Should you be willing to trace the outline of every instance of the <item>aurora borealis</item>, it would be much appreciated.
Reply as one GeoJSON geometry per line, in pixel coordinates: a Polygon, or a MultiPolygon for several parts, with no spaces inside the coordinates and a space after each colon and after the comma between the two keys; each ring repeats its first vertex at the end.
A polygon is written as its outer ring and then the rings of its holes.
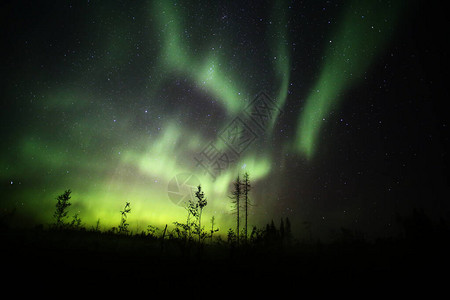
{"type": "Polygon", "coordinates": [[[433,70],[438,58],[423,45],[428,39],[418,20],[421,5],[415,2],[408,5],[399,1],[281,1],[218,2],[204,1],[65,1],[36,3],[28,1],[3,5],[6,45],[2,102],[2,145],[0,158],[1,208],[4,212],[15,210],[17,223],[50,223],[56,197],[69,188],[73,191],[70,215],[77,212],[86,226],[94,226],[99,218],[103,229],[118,225],[123,204],[130,201],[132,209],[129,219],[131,230],[143,230],[150,224],[160,227],[185,219],[185,210],[169,199],[169,184],[178,174],[195,174],[208,200],[202,219],[205,223],[214,216],[222,234],[233,224],[229,199],[231,184],[239,172],[249,171],[253,186],[250,224],[261,226],[273,219],[289,217],[301,236],[305,221],[312,222],[314,231],[325,235],[332,226],[361,226],[362,230],[388,232],[392,224],[394,211],[422,205],[444,212],[444,205],[438,196],[447,190],[441,167],[446,162],[444,136],[447,124],[440,107],[440,75],[433,70]],[[200,168],[196,157],[210,145],[222,154],[229,150],[225,136],[238,119],[237,131],[246,130],[247,137],[238,137],[244,145],[215,179],[200,168]],[[413,191],[419,183],[432,188],[426,196],[436,199],[422,203],[423,192],[413,191]],[[251,118],[262,112],[265,118],[262,126],[251,118]],[[252,102],[262,94],[267,95],[267,102],[252,102]]]}
{"type": "Polygon", "coordinates": [[[330,112],[339,100],[339,96],[356,81],[361,80],[371,62],[376,56],[378,52],[382,51],[385,43],[389,40],[397,20],[400,3],[378,3],[374,1],[362,1],[355,3],[345,13],[342,17],[342,22],[336,33],[332,36],[325,52],[323,66],[317,82],[306,100],[305,108],[299,119],[297,138],[298,149],[310,158],[313,154],[317,138],[320,133],[320,123],[330,112]]]}

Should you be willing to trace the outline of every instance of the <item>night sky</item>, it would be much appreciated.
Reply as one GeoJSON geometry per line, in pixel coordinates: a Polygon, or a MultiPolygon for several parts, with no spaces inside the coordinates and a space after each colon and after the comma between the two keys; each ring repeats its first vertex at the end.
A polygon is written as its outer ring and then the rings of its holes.
{"type": "Polygon", "coordinates": [[[68,189],[73,190],[69,215],[77,213],[87,227],[94,226],[99,218],[103,230],[118,225],[124,202],[131,202],[130,230],[144,230],[150,224],[160,227],[185,220],[186,212],[182,205],[188,198],[192,187],[200,183],[208,200],[203,221],[214,216],[222,234],[235,225],[230,196],[232,180],[248,171],[252,182],[250,224],[259,226],[288,217],[297,236],[305,235],[309,223],[314,236],[326,238],[341,227],[356,229],[372,236],[396,233],[395,213],[408,214],[415,208],[422,209],[432,218],[449,218],[448,191],[448,137],[446,72],[448,27],[441,7],[430,1],[369,1],[6,1],[1,4],[2,40],[2,80],[0,170],[0,208],[3,214],[15,210],[13,221],[20,225],[51,224],[56,197],[68,189]]]}

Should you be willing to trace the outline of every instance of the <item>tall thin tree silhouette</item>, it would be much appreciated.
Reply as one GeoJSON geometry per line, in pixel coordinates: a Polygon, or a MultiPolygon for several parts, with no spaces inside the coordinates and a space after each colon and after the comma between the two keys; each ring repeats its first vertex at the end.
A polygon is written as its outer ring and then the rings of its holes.
{"type": "Polygon", "coordinates": [[[214,229],[215,222],[215,218],[213,215],[211,219],[211,223],[210,238],[212,244],[213,238],[213,234],[218,231],[220,230],[218,228],[214,229]]]}
{"type": "Polygon", "coordinates": [[[244,172],[244,177],[242,183],[242,189],[244,200],[245,221],[244,228],[244,239],[246,243],[247,241],[248,233],[247,229],[248,223],[248,213],[249,205],[251,205],[251,203],[249,197],[249,193],[251,189],[251,186],[248,172],[244,172]]]}
{"type": "Polygon", "coordinates": [[[241,183],[239,173],[236,180],[236,181],[233,182],[233,190],[230,197],[232,200],[233,198],[232,203],[234,210],[235,208],[236,216],[236,242],[239,246],[239,241],[240,221],[240,200],[242,192],[241,189],[241,183]]]}
{"type": "Polygon", "coordinates": [[[204,193],[201,189],[201,187],[202,186],[198,185],[198,189],[196,193],[195,192],[195,196],[198,200],[198,206],[199,210],[198,215],[198,228],[199,244],[201,241],[201,236],[202,230],[201,223],[201,219],[203,208],[207,205],[207,201],[205,197],[204,193]]]}

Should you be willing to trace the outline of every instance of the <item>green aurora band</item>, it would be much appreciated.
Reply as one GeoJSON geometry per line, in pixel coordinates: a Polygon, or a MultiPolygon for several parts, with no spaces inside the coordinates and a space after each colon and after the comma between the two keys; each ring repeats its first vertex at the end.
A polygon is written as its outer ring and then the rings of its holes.
{"type": "MultiPolygon", "coordinates": [[[[174,205],[168,198],[168,182],[177,174],[195,171],[194,155],[200,152],[210,140],[193,128],[185,125],[185,120],[176,115],[163,117],[157,126],[152,124],[159,114],[157,104],[161,99],[161,87],[168,80],[177,76],[190,79],[203,92],[213,96],[229,116],[222,127],[243,110],[249,93],[243,88],[251,84],[238,76],[236,68],[227,64],[229,50],[213,37],[206,39],[195,52],[183,28],[187,28],[182,8],[167,1],[154,1],[149,4],[146,15],[150,21],[149,43],[158,43],[160,52],[147,54],[154,57],[147,69],[150,88],[144,98],[150,99],[149,110],[128,106],[140,101],[134,101],[135,95],[116,95],[114,84],[121,85],[118,79],[121,75],[115,66],[127,67],[133,43],[124,38],[134,29],[119,16],[113,18],[106,7],[99,7],[96,14],[109,22],[108,28],[102,23],[93,25],[92,31],[97,33],[96,43],[102,44],[104,55],[98,55],[98,61],[82,61],[80,55],[78,69],[72,66],[81,77],[44,90],[38,98],[29,102],[35,117],[31,118],[22,136],[15,136],[10,149],[11,156],[1,157],[2,179],[11,183],[9,187],[10,205],[18,208],[18,213],[32,216],[32,221],[47,224],[51,223],[56,197],[69,187],[73,191],[69,216],[78,213],[85,225],[92,226],[99,220],[103,230],[117,225],[120,219],[119,212],[125,202],[131,202],[132,211],[129,220],[133,230],[145,230],[148,223],[160,227],[185,219],[186,213],[183,207],[174,205]],[[91,83],[83,78],[93,78],[97,81],[111,80],[112,91],[84,88],[91,83]],[[139,129],[142,123],[149,123],[152,128],[144,131],[139,129]],[[111,98],[121,101],[118,105],[107,105],[111,98]]],[[[204,212],[205,220],[214,215],[217,223],[223,229],[232,226],[231,205],[228,197],[231,183],[239,172],[249,171],[253,182],[263,179],[270,173],[272,166],[272,156],[270,146],[260,151],[247,151],[214,181],[210,177],[197,174],[208,199],[208,205],[204,212]]],[[[270,37],[273,54],[279,58],[273,64],[280,86],[277,99],[282,107],[287,94],[287,79],[289,67],[285,34],[277,32],[275,36],[270,37]]],[[[284,17],[279,6],[276,11],[277,28],[283,26],[284,17]]],[[[201,30],[194,28],[192,35],[202,36],[201,30]]],[[[274,127],[270,123],[267,132],[274,127]]]]}
{"type": "Polygon", "coordinates": [[[304,108],[298,119],[297,136],[295,143],[295,149],[300,153],[304,154],[308,159],[312,158],[317,147],[320,130],[332,110],[337,108],[340,98],[344,92],[361,80],[376,56],[381,53],[393,32],[395,23],[400,7],[400,0],[386,3],[377,1],[354,1],[346,10],[340,21],[341,25],[335,34],[328,40],[324,57],[324,64],[317,81],[306,100],[304,108]]]}
{"type": "MultiPolygon", "coordinates": [[[[107,8],[101,6],[94,16],[103,18],[104,23],[90,24],[90,30],[96,33],[93,43],[98,43],[104,49],[96,53],[98,60],[85,60],[91,53],[84,51],[74,54],[78,63],[70,66],[73,70],[72,77],[57,84],[48,84],[34,95],[23,95],[20,90],[14,91],[27,101],[31,117],[21,130],[21,135],[6,140],[8,154],[0,158],[1,178],[11,183],[8,187],[9,206],[16,207],[18,212],[34,217],[33,222],[51,223],[56,197],[69,188],[73,191],[70,215],[78,212],[84,224],[94,226],[99,219],[103,230],[119,224],[121,210],[126,202],[131,202],[130,226],[134,230],[145,230],[148,223],[163,228],[165,224],[185,220],[186,213],[183,207],[177,206],[168,199],[167,184],[177,174],[195,171],[194,157],[210,140],[200,131],[186,125],[188,117],[178,114],[161,117],[160,107],[166,99],[160,88],[171,78],[179,76],[192,81],[201,91],[214,96],[227,115],[227,119],[219,128],[241,113],[252,93],[248,87],[253,85],[252,79],[241,78],[238,66],[228,63],[231,59],[229,45],[195,27],[192,33],[185,31],[187,19],[182,7],[174,5],[168,1],[153,1],[142,15],[148,23],[148,44],[158,44],[158,51],[146,50],[146,45],[139,45],[143,56],[153,59],[138,71],[148,78],[148,89],[141,93],[119,92],[122,78],[128,73],[121,74],[114,66],[127,67],[135,44],[124,38],[137,30],[120,16],[110,15],[107,8]],[[92,81],[111,83],[111,88],[98,89],[92,81]],[[187,35],[202,41],[196,49],[187,35]],[[134,103],[142,103],[142,98],[148,99],[148,105],[144,108],[134,103]]],[[[326,58],[320,77],[307,101],[298,121],[296,150],[312,158],[323,119],[335,105],[340,95],[360,78],[387,39],[392,26],[395,9],[376,8],[379,13],[361,18],[367,6],[350,7],[342,25],[326,52],[326,58]]],[[[255,186],[273,171],[274,155],[269,145],[244,152],[240,159],[213,181],[207,176],[198,175],[208,200],[204,213],[204,221],[214,216],[222,234],[233,225],[229,195],[231,183],[238,173],[248,170],[255,186]]],[[[287,3],[279,0],[272,11],[273,26],[266,31],[269,50],[274,59],[271,64],[276,86],[271,93],[281,109],[287,101],[291,60],[289,50],[287,3]]],[[[260,204],[253,215],[265,217],[264,211],[270,210],[273,203],[260,204]]],[[[276,118],[265,130],[271,136],[276,118]]],[[[251,53],[242,53],[244,57],[248,56],[251,64],[251,53]]],[[[260,80],[256,73],[253,80],[260,80]]]]}
{"type": "Polygon", "coordinates": [[[198,86],[202,86],[210,93],[222,100],[222,104],[228,112],[235,114],[243,109],[243,96],[240,95],[239,90],[244,90],[236,87],[237,80],[232,80],[238,76],[232,76],[230,70],[224,71],[224,55],[217,46],[215,47],[216,42],[212,42],[209,48],[214,50],[210,53],[206,55],[192,55],[188,50],[189,44],[183,36],[183,28],[186,26],[182,26],[183,16],[178,12],[182,10],[169,1],[154,1],[151,11],[156,13],[155,18],[159,27],[159,30],[163,33],[161,55],[162,69],[176,72],[188,75],[198,86]]]}

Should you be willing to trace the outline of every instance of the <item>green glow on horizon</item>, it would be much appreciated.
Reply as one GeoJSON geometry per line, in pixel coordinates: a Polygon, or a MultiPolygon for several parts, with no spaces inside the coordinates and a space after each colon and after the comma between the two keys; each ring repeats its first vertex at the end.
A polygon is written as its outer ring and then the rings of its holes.
{"type": "MultiPolygon", "coordinates": [[[[232,221],[230,217],[230,201],[228,197],[231,183],[239,172],[250,171],[252,182],[257,182],[270,174],[272,159],[267,155],[257,155],[250,151],[214,181],[196,170],[193,155],[201,150],[207,141],[200,135],[172,122],[164,125],[160,135],[150,138],[136,140],[120,153],[105,153],[95,141],[85,149],[68,147],[68,143],[63,143],[30,135],[23,139],[18,147],[22,150],[20,157],[27,169],[13,169],[16,173],[9,173],[15,183],[22,181],[27,184],[27,176],[37,176],[42,178],[43,182],[52,182],[51,186],[38,184],[16,194],[17,199],[28,199],[21,211],[34,216],[39,223],[51,224],[56,196],[69,188],[73,190],[69,218],[78,213],[86,227],[94,226],[98,218],[103,231],[118,225],[120,218],[119,212],[125,202],[131,202],[132,210],[129,220],[131,230],[145,230],[147,225],[151,224],[162,228],[167,224],[171,225],[175,221],[183,221],[186,214],[184,209],[173,204],[168,197],[167,190],[168,182],[176,175],[183,172],[192,172],[200,178],[202,186],[208,198],[208,205],[204,212],[206,218],[216,217],[217,223],[224,231],[232,221]],[[89,155],[84,154],[85,150],[89,155]]],[[[84,142],[85,137],[78,136],[76,131],[69,131],[73,146],[84,142]]],[[[84,122],[76,116],[72,116],[74,122],[84,122]]],[[[124,125],[123,132],[131,132],[131,128],[124,125]]],[[[2,167],[13,166],[2,160],[2,167]]],[[[91,131],[92,139],[96,140],[95,132],[91,131]]],[[[63,103],[60,109],[66,109],[63,103]]],[[[108,127],[102,124],[103,130],[108,127]]]]}
{"type": "MultiPolygon", "coordinates": [[[[205,126],[196,123],[196,114],[189,105],[163,110],[160,101],[176,99],[164,98],[163,84],[174,78],[190,81],[185,85],[217,101],[227,118],[210,121],[218,133],[236,115],[240,114],[248,102],[244,101],[253,92],[249,74],[255,77],[254,81],[271,79],[272,87],[268,92],[282,110],[286,103],[291,73],[290,33],[287,1],[277,1],[268,15],[271,21],[264,32],[267,43],[268,75],[260,74],[259,66],[252,67],[252,54],[239,47],[234,51],[232,26],[226,28],[219,38],[205,31],[206,26],[220,26],[213,21],[198,27],[188,27],[189,15],[181,3],[175,5],[169,1],[155,1],[146,6],[144,26],[140,27],[144,42],[134,40],[134,23],[129,19],[111,17],[107,4],[99,14],[108,20],[95,24],[98,49],[98,60],[86,60],[89,50],[81,49],[72,55],[79,55],[69,79],[37,85],[42,97],[31,102],[27,94],[22,99],[34,118],[20,130],[6,156],[0,158],[1,180],[14,183],[7,187],[16,193],[10,202],[21,206],[21,199],[26,199],[22,209],[45,223],[50,223],[56,196],[70,188],[73,192],[70,216],[77,212],[87,226],[94,226],[98,218],[104,230],[118,225],[123,204],[130,201],[132,210],[129,219],[132,230],[144,230],[149,223],[159,227],[186,219],[186,211],[170,201],[167,191],[169,181],[180,173],[191,172],[199,177],[209,203],[204,212],[205,220],[214,215],[223,235],[233,222],[229,194],[232,182],[238,174],[248,171],[256,192],[265,189],[275,191],[283,180],[276,165],[279,160],[273,142],[278,141],[272,132],[277,118],[273,118],[262,136],[214,181],[196,168],[194,157],[209,141],[220,138],[205,135],[205,126]],[[137,44],[146,60],[141,60],[144,75],[126,69],[137,67],[129,62],[137,58],[132,54],[137,44]],[[139,77],[135,86],[121,86],[120,81],[129,74],[139,77]],[[204,41],[190,40],[186,35],[185,30],[198,39],[204,35],[204,41]],[[257,186],[267,178],[274,186],[257,186]],[[233,54],[240,59],[239,50],[248,61],[233,59],[233,54]],[[109,83],[109,75],[117,75],[114,82],[109,83]]],[[[316,150],[321,128],[330,111],[337,106],[339,97],[361,79],[375,57],[380,53],[392,30],[397,8],[371,7],[366,3],[355,2],[341,21],[340,27],[325,52],[324,65],[297,123],[295,150],[311,158],[316,150]]],[[[269,194],[266,200],[267,207],[255,207],[262,211],[274,204],[269,194]]],[[[284,152],[292,141],[280,145],[284,152]]]]}
{"type": "Polygon", "coordinates": [[[297,124],[297,136],[294,149],[305,155],[308,159],[312,158],[318,143],[318,137],[322,126],[330,113],[339,103],[339,99],[345,91],[361,80],[376,56],[381,53],[393,31],[400,6],[398,0],[394,5],[372,1],[354,1],[345,12],[338,30],[329,40],[325,55],[324,64],[318,79],[306,101],[305,108],[299,116],[297,124]]]}
{"type": "MultiPolygon", "coordinates": [[[[112,92],[105,88],[99,91],[91,82],[103,82],[119,72],[117,66],[127,68],[134,45],[126,37],[133,28],[125,19],[111,17],[107,6],[102,6],[97,14],[109,22],[94,24],[92,30],[100,37],[97,41],[104,51],[94,63],[79,54],[79,64],[73,66],[76,78],[46,87],[38,101],[26,102],[35,116],[20,135],[15,138],[10,153],[0,159],[0,179],[10,183],[11,198],[8,204],[19,208],[21,214],[32,216],[36,222],[51,224],[56,197],[68,189],[73,190],[69,217],[77,213],[87,227],[94,226],[98,218],[103,231],[119,224],[120,212],[125,202],[130,202],[132,210],[129,216],[130,229],[136,231],[138,227],[143,230],[150,224],[160,227],[185,219],[186,211],[172,202],[168,196],[168,182],[179,173],[191,172],[199,177],[208,200],[204,213],[205,220],[214,215],[223,235],[233,223],[229,196],[230,185],[238,173],[249,172],[253,184],[268,177],[272,169],[273,159],[270,147],[247,151],[214,181],[209,177],[198,172],[194,158],[211,139],[202,135],[201,128],[197,129],[174,115],[167,114],[162,121],[157,118],[160,86],[169,76],[186,77],[202,91],[215,97],[228,116],[238,115],[244,109],[250,90],[238,67],[229,65],[231,45],[216,46],[220,43],[210,36],[204,43],[204,48],[193,49],[193,44],[184,36],[185,12],[168,1],[156,1],[151,3],[147,14],[151,35],[148,43],[156,43],[153,60],[149,62],[149,89],[143,92],[147,99],[137,99],[111,85],[112,92]],[[140,110],[122,108],[139,101],[145,107],[140,110]],[[140,118],[145,125],[137,124],[140,118]]],[[[286,99],[290,60],[288,52],[284,13],[278,5],[273,15],[275,26],[269,30],[274,35],[270,47],[275,59],[272,64],[277,82],[276,100],[281,109],[286,99]]],[[[228,118],[216,124],[219,130],[229,122],[228,118]]],[[[202,33],[202,27],[194,30],[202,33]]]]}

